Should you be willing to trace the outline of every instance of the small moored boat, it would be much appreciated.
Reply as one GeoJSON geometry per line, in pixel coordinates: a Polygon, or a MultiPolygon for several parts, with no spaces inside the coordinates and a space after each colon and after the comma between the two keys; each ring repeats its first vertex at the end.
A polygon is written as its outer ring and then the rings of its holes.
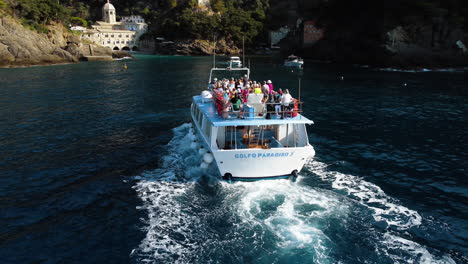
{"type": "Polygon", "coordinates": [[[289,55],[291,56],[288,56],[287,60],[284,61],[284,66],[289,67],[302,68],[304,64],[304,60],[294,55],[289,55]]]}
{"type": "Polygon", "coordinates": [[[242,63],[239,57],[233,56],[235,57],[230,57],[230,60],[228,62],[228,67],[231,68],[237,68],[242,67],[242,63]]]}
{"type": "MultiPolygon", "coordinates": [[[[295,180],[307,160],[315,155],[314,148],[309,144],[306,126],[314,122],[301,115],[301,102],[296,101],[288,106],[282,105],[280,110],[274,115],[267,103],[263,102],[263,94],[249,94],[242,107],[235,107],[214,89],[202,91],[201,95],[193,96],[193,102],[191,106],[191,115],[194,129],[198,139],[208,152],[204,153],[202,166],[207,167],[209,163],[215,163],[221,176],[227,181],[238,180],[248,181],[263,179],[288,178],[295,180]]],[[[216,75],[227,77],[249,78],[250,72],[249,68],[212,68],[210,73],[209,81],[211,86],[216,75]]]]}

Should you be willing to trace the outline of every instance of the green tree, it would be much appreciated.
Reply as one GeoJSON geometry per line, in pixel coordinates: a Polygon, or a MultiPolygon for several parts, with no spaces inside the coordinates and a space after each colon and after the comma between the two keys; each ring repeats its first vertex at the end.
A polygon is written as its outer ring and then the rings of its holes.
{"type": "Polygon", "coordinates": [[[79,17],[71,17],[70,19],[70,23],[76,26],[81,26],[86,27],[88,26],[88,22],[86,20],[79,17]]]}
{"type": "Polygon", "coordinates": [[[7,5],[4,1],[0,0],[0,9],[6,9],[7,5]]]}
{"type": "Polygon", "coordinates": [[[218,12],[222,13],[226,12],[227,9],[224,1],[222,0],[211,0],[210,3],[211,7],[214,12],[218,12]]]}

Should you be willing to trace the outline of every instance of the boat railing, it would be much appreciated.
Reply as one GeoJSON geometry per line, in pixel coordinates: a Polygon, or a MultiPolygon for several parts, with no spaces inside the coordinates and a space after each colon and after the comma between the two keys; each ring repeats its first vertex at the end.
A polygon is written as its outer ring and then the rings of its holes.
{"type": "Polygon", "coordinates": [[[237,110],[235,109],[236,107],[230,102],[224,103],[224,105],[221,105],[215,101],[215,105],[217,109],[218,115],[225,119],[239,118],[242,119],[266,119],[264,118],[275,119],[294,118],[301,115],[303,111],[303,102],[293,99],[293,101],[287,105],[280,103],[263,103],[255,105],[256,106],[245,103],[239,106],[237,110]]]}

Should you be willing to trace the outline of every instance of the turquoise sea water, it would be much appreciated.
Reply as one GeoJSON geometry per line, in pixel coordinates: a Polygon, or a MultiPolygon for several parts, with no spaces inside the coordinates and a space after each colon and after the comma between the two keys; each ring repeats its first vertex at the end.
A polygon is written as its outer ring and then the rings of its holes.
{"type": "Polygon", "coordinates": [[[190,148],[190,126],[189,109],[192,95],[198,94],[206,84],[213,58],[200,57],[138,56],[134,60],[0,70],[0,263],[468,263],[468,186],[466,169],[468,165],[468,87],[466,71],[406,73],[380,71],[361,67],[307,62],[305,70],[298,72],[280,67],[279,62],[269,58],[251,57],[252,78],[260,81],[271,79],[276,88],[288,88],[298,97],[298,77],[302,79],[301,99],[305,102],[304,115],[316,122],[308,128],[310,140],[317,152],[315,159],[309,161],[294,184],[284,180],[228,184],[221,181],[213,168],[200,170],[200,155],[190,148]],[[124,71],[124,62],[130,67],[124,71]]]}

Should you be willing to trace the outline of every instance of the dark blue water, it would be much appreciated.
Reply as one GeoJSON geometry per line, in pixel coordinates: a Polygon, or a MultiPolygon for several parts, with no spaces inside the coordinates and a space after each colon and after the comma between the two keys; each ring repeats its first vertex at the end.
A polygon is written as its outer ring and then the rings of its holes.
{"type": "Polygon", "coordinates": [[[0,69],[0,263],[377,263],[468,263],[468,185],[466,169],[468,165],[468,75],[467,71],[409,73],[385,72],[357,67],[309,63],[303,72],[295,72],[279,67],[273,59],[251,57],[252,77],[258,80],[271,79],[277,88],[288,88],[298,97],[297,80],[302,79],[301,99],[305,102],[305,115],[316,122],[309,129],[310,140],[316,149],[316,157],[305,166],[297,183],[293,184],[285,180],[227,184],[218,180],[214,169],[199,169],[200,157],[190,146],[189,108],[191,95],[198,94],[207,81],[211,58],[138,56],[135,60],[17,69],[0,69]],[[128,63],[129,70],[123,70],[123,63],[128,63]]]}

